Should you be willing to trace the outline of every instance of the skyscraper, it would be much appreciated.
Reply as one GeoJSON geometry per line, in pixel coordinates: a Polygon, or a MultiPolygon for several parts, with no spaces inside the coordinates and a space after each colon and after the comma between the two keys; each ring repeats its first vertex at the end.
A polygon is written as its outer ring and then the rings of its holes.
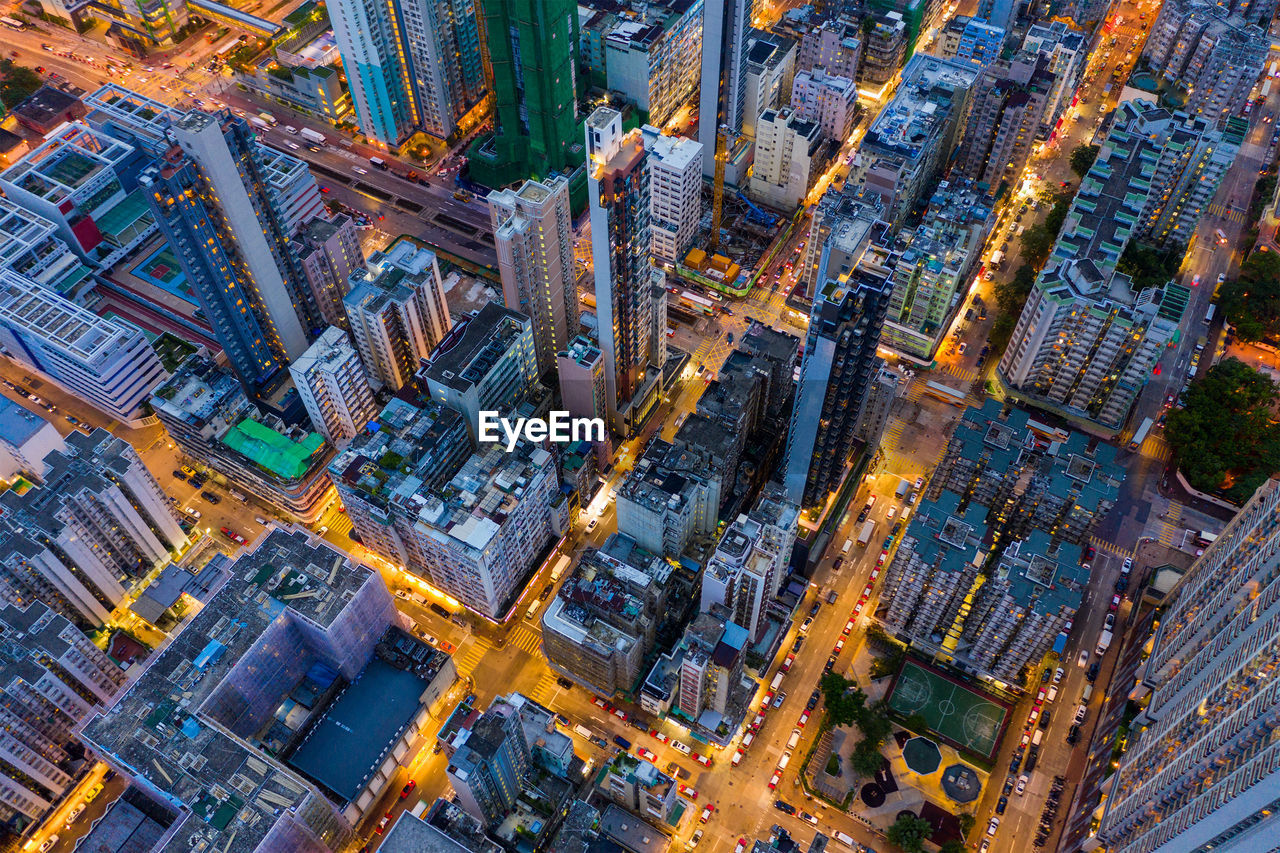
{"type": "Polygon", "coordinates": [[[601,106],[586,120],[590,214],[597,308],[611,430],[629,437],[651,412],[660,396],[661,369],[665,354],[665,321],[658,322],[665,314],[666,301],[660,273],[651,265],[650,179],[644,135],[639,129],[623,135],[621,112],[601,106]]]}
{"type": "Polygon", "coordinates": [[[404,4],[375,3],[368,0],[339,0],[328,7],[361,132],[373,139],[395,148],[419,130],[442,140],[453,136],[462,117],[485,95],[476,4],[459,0],[413,0],[404,4]]]}
{"type": "Polygon", "coordinates": [[[555,176],[543,182],[527,181],[517,190],[503,190],[491,193],[488,198],[505,304],[510,309],[522,312],[532,319],[539,370],[543,375],[555,369],[557,354],[577,331],[579,323],[579,308],[573,259],[573,240],[568,181],[563,177],[555,176]]]}
{"type": "Polygon", "coordinates": [[[502,186],[524,178],[541,177],[578,165],[583,159],[576,95],[576,58],[579,36],[577,5],[573,0],[490,0],[483,4],[488,53],[493,76],[495,119],[495,135],[472,156],[472,175],[490,186],[502,186]]]}
{"type": "Polygon", "coordinates": [[[226,112],[215,115],[194,111],[175,122],[171,130],[179,145],[141,176],[141,184],[148,190],[151,207],[234,371],[250,394],[259,394],[282,368],[302,354],[324,323],[269,190],[251,129],[245,121],[226,112]]]}
{"type": "Polygon", "coordinates": [[[704,0],[701,83],[699,106],[700,121],[698,139],[703,148],[703,175],[714,175],[718,130],[722,125],[732,135],[742,129],[746,92],[747,45],[756,0],[704,0]]]}
{"type": "Polygon", "coordinates": [[[966,121],[957,157],[959,170],[973,180],[985,183],[994,195],[1006,181],[1017,180],[1030,155],[1035,138],[1054,91],[1056,76],[1048,67],[1048,57],[1021,54],[1012,60],[998,60],[988,65],[974,83],[970,111],[966,121]]]}
{"type": "Polygon", "coordinates": [[[892,288],[887,279],[857,269],[836,278],[819,277],[825,280],[815,296],[786,449],[784,484],[788,499],[805,507],[822,503],[828,493],[838,487],[854,446],[872,378],[881,361],[875,353],[892,288]]]}
{"type": "Polygon", "coordinates": [[[1098,834],[1113,853],[1208,851],[1242,853],[1272,849],[1280,826],[1280,746],[1273,735],[1280,722],[1280,684],[1275,680],[1280,654],[1280,479],[1267,481],[1167,595],[1150,654],[1129,697],[1142,707],[1132,726],[1129,745],[1112,780],[1098,834]]]}

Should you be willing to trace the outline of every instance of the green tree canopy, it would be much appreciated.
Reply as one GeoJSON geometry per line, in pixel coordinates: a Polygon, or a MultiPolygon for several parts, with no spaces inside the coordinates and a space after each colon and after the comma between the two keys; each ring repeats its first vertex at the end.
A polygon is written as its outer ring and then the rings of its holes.
{"type": "Polygon", "coordinates": [[[1220,305],[1228,322],[1234,326],[1236,335],[1243,340],[1254,341],[1280,336],[1280,256],[1272,252],[1254,252],[1243,262],[1239,279],[1226,281],[1219,291],[1220,305]]]}
{"type": "Polygon", "coordinates": [[[1098,145],[1081,143],[1072,151],[1069,161],[1072,171],[1081,178],[1085,176],[1095,161],[1100,149],[1098,145]]]}
{"type": "Polygon", "coordinates": [[[939,853],[967,853],[963,842],[957,839],[948,839],[939,846],[939,853]]]}
{"type": "Polygon", "coordinates": [[[866,695],[851,681],[836,673],[828,673],[820,679],[819,687],[823,695],[828,721],[832,727],[853,725],[861,721],[865,709],[866,695]]]}
{"type": "Polygon", "coordinates": [[[1126,247],[1117,264],[1117,270],[1133,279],[1135,291],[1151,287],[1161,287],[1168,283],[1176,274],[1186,250],[1179,243],[1165,248],[1160,248],[1140,243],[1132,240],[1126,247]]]}
{"type": "Polygon", "coordinates": [[[874,745],[870,739],[864,739],[856,745],[851,755],[850,766],[856,775],[863,777],[872,777],[881,769],[884,760],[878,746],[874,745]]]}
{"type": "Polygon", "coordinates": [[[1212,367],[1202,379],[1191,384],[1184,395],[1184,406],[1168,415],[1166,434],[1180,469],[1192,486],[1203,491],[1224,491],[1230,499],[1242,504],[1274,472],[1280,469],[1280,426],[1270,420],[1278,389],[1271,380],[1237,359],[1229,358],[1212,367]]]}
{"type": "Polygon", "coordinates": [[[12,109],[41,87],[43,81],[40,76],[30,69],[16,64],[8,59],[0,59],[0,101],[6,109],[12,109]]]}
{"type": "Polygon", "coordinates": [[[889,828],[886,833],[887,840],[904,853],[920,853],[924,848],[924,844],[932,832],[932,827],[928,822],[912,813],[904,813],[899,815],[896,821],[889,828]]]}

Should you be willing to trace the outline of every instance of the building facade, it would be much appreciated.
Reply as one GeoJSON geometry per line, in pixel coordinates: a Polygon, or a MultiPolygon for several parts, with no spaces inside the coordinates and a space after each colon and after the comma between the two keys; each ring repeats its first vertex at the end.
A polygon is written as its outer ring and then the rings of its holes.
{"type": "Polygon", "coordinates": [[[818,124],[824,137],[843,145],[851,132],[857,109],[857,91],[853,78],[846,78],[827,73],[820,68],[796,72],[793,83],[790,105],[793,112],[798,117],[818,124]]]}
{"type": "Polygon", "coordinates": [[[346,332],[332,325],[288,368],[314,428],[332,444],[339,447],[360,433],[377,412],[363,365],[346,332]]]}
{"type": "Polygon", "coordinates": [[[802,118],[790,107],[777,110],[766,110],[760,117],[756,127],[756,146],[754,167],[747,192],[759,202],[787,213],[794,212],[804,201],[819,172],[822,131],[819,122],[802,118]]]}
{"type": "Polygon", "coordinates": [[[645,148],[648,154],[650,213],[651,254],[658,263],[671,264],[681,261],[696,235],[702,212],[701,204],[702,180],[701,168],[702,156],[701,144],[690,139],[665,135],[650,124],[642,129],[645,148]]]}

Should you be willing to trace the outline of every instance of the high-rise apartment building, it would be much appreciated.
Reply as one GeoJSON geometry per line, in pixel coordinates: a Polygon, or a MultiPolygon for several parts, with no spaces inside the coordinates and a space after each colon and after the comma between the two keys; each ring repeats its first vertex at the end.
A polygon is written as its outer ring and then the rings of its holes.
{"type": "Polygon", "coordinates": [[[746,629],[753,640],[761,637],[767,624],[766,617],[769,603],[777,593],[786,573],[795,539],[800,508],[775,487],[768,487],[749,513],[739,515],[725,530],[703,574],[700,610],[707,613],[716,604],[725,605],[734,623],[746,629]]]}
{"type": "MultiPolygon", "coordinates": [[[[578,335],[570,342],[568,347],[557,355],[557,371],[562,404],[572,418],[598,418],[607,424],[609,417],[603,355],[595,342],[584,335],[578,335]]],[[[607,437],[595,444],[597,465],[602,469],[611,457],[611,447],[607,437]]]]}
{"type": "Polygon", "coordinates": [[[907,54],[907,27],[900,12],[872,12],[868,16],[871,23],[866,30],[862,58],[857,79],[865,100],[880,101],[889,84],[902,66],[907,54]]]}
{"type": "Polygon", "coordinates": [[[704,176],[714,175],[718,130],[723,126],[731,138],[742,129],[745,108],[747,48],[756,0],[703,0],[704,12],[703,17],[698,140],[702,146],[704,176]]]}
{"type": "Polygon", "coordinates": [[[339,447],[358,434],[376,414],[376,408],[363,365],[346,332],[340,328],[330,326],[289,368],[297,392],[302,400],[314,428],[333,444],[339,447]]]}
{"type": "Polygon", "coordinates": [[[1121,426],[1156,363],[1178,328],[1186,298],[1175,284],[1136,291],[1128,276],[1116,270],[1120,257],[1131,238],[1187,234],[1179,228],[1191,228],[1235,154],[1235,144],[1206,141],[1222,138],[1219,132],[1140,100],[1120,104],[1099,154],[1072,203],[1055,246],[1028,299],[999,368],[1004,381],[1024,395],[1116,429],[1121,426]]]}
{"type": "Polygon", "coordinates": [[[661,0],[656,2],[632,6],[616,17],[603,39],[606,78],[608,90],[619,92],[644,114],[646,123],[664,127],[691,97],[699,85],[704,9],[704,0],[661,0]]]}
{"type": "Polygon", "coordinates": [[[490,301],[474,315],[460,319],[422,365],[419,374],[420,386],[434,401],[460,413],[466,422],[472,441],[478,443],[481,412],[497,412],[506,417],[534,393],[539,374],[532,321],[525,315],[490,301]]]}
{"type": "Polygon", "coordinates": [[[171,131],[178,145],[141,177],[152,209],[233,369],[250,393],[259,394],[292,359],[304,353],[322,318],[294,254],[285,223],[274,205],[249,124],[227,112],[217,115],[192,111],[173,124],[171,131]]]}
{"type": "Polygon", "coordinates": [[[12,270],[0,269],[0,343],[14,362],[44,377],[103,412],[130,424],[139,425],[145,416],[142,409],[152,390],[168,376],[163,366],[141,330],[123,321],[99,317],[12,270]]]}
{"type": "Polygon", "coordinates": [[[39,600],[22,604],[0,604],[0,634],[5,640],[0,658],[0,719],[6,736],[0,740],[0,823],[17,836],[25,829],[37,825],[75,783],[75,773],[82,751],[73,734],[89,715],[109,704],[128,679],[125,672],[72,623],[39,600]]]}
{"type": "Polygon", "coordinates": [[[754,166],[747,192],[759,202],[785,212],[793,212],[803,203],[810,188],[818,176],[818,163],[823,137],[818,121],[802,118],[788,107],[777,110],[767,110],[760,116],[756,126],[756,145],[754,166]]]}
{"type": "Polygon", "coordinates": [[[527,181],[516,190],[508,189],[489,193],[488,200],[505,306],[528,316],[532,320],[539,372],[548,375],[555,367],[556,355],[578,331],[579,309],[573,252],[573,233],[568,181],[562,176],[555,176],[541,182],[527,181]]]}
{"type": "Polygon", "coordinates": [[[1026,667],[1040,663],[1058,635],[1080,607],[1089,583],[1089,570],[1079,559],[1096,524],[1117,501],[1124,471],[1115,461],[1116,449],[1079,432],[1057,429],[1033,421],[1028,412],[989,399],[982,408],[967,408],[887,570],[881,597],[882,621],[890,631],[926,654],[936,655],[963,670],[1006,685],[1022,685],[1026,667]]]}
{"type": "Polygon", "coordinates": [[[579,23],[576,4],[571,0],[500,0],[483,4],[488,60],[492,69],[495,118],[495,135],[472,154],[471,173],[489,186],[504,186],[528,177],[544,178],[578,165],[582,160],[580,121],[577,110],[576,60],[579,38],[579,23]]]}
{"type": "Polygon", "coordinates": [[[885,207],[885,220],[895,227],[899,227],[950,157],[960,131],[960,123],[966,112],[970,90],[983,69],[969,62],[943,59],[926,54],[916,54],[902,70],[902,81],[893,98],[880,112],[868,130],[860,152],[862,163],[851,172],[848,183],[860,186],[864,195],[879,195],[885,207]]]}
{"type": "Polygon", "coordinates": [[[665,324],[666,292],[652,263],[650,172],[644,136],[640,130],[622,132],[622,114],[615,110],[601,106],[586,121],[590,215],[596,298],[611,431],[629,437],[649,417],[660,397],[662,364],[665,360],[665,324]]]}
{"type": "Polygon", "coordinates": [[[487,826],[493,826],[504,820],[513,809],[532,773],[532,756],[515,708],[505,703],[495,703],[482,716],[452,736],[450,744],[452,751],[447,769],[448,778],[463,808],[487,826]]]}
{"type": "Polygon", "coordinates": [[[879,240],[886,227],[883,223],[878,224],[883,211],[879,195],[874,195],[865,199],[857,197],[853,192],[829,187],[812,210],[807,242],[797,266],[798,294],[811,300],[822,282],[818,280],[820,271],[825,270],[824,275],[837,276],[853,269],[874,240],[879,240]]]}
{"type": "Polygon", "coordinates": [[[1029,157],[1057,82],[1046,57],[1023,54],[1009,60],[999,59],[987,65],[974,83],[969,110],[957,154],[957,167],[962,174],[986,185],[992,194],[999,194],[1001,186],[1018,179],[1029,157]]]}
{"type": "Polygon", "coordinates": [[[357,0],[340,0],[328,9],[361,131],[373,140],[392,147],[398,146],[419,130],[444,141],[454,136],[460,121],[486,94],[476,4],[437,0],[417,0],[402,7],[357,0]]]}
{"type": "Polygon", "coordinates": [[[37,482],[42,479],[47,467],[43,461],[48,454],[56,450],[66,450],[66,444],[51,422],[5,396],[0,402],[0,480],[10,482],[20,475],[37,482]]]}
{"type": "Polygon", "coordinates": [[[298,234],[298,259],[319,313],[326,324],[346,329],[350,325],[342,302],[349,289],[352,274],[364,267],[364,257],[355,223],[349,215],[344,213],[329,219],[317,216],[301,227],[298,234]]]}
{"type": "Polygon", "coordinates": [[[601,697],[629,691],[644,673],[643,664],[654,646],[658,630],[667,616],[669,581],[673,568],[664,558],[647,550],[625,535],[613,534],[599,550],[587,549],[541,617],[543,649],[550,666],[601,697]]]}
{"type": "Polygon", "coordinates": [[[794,40],[775,33],[757,33],[748,44],[746,72],[745,96],[741,135],[745,140],[754,140],[759,117],[767,110],[776,109],[785,105],[795,71],[796,59],[796,44],[794,40]]]}
{"type": "Polygon", "coordinates": [[[1161,82],[1187,93],[1182,110],[1213,123],[1241,111],[1268,59],[1271,43],[1262,27],[1231,11],[1229,6],[1198,0],[1178,0],[1162,4],[1144,46],[1143,55],[1161,82]]]}
{"type": "Polygon", "coordinates": [[[701,215],[702,170],[702,145],[690,139],[662,134],[656,127],[647,124],[642,130],[649,172],[651,254],[655,260],[669,265],[681,260],[696,235],[701,215]]]}
{"type": "Polygon", "coordinates": [[[1048,24],[1035,24],[1029,27],[1023,42],[1022,50],[1033,55],[1042,55],[1048,58],[1048,69],[1056,76],[1038,135],[1042,139],[1047,138],[1074,96],[1086,66],[1088,38],[1085,33],[1071,27],[1058,19],[1048,24]]]}
{"type": "Polygon", "coordinates": [[[714,534],[719,518],[724,473],[718,462],[714,467],[706,458],[655,437],[618,490],[616,500],[618,532],[628,536],[650,551],[677,559],[694,539],[714,534]]]}
{"type": "Polygon", "coordinates": [[[850,18],[841,17],[826,20],[815,26],[807,29],[800,42],[795,62],[795,72],[807,71],[820,67],[826,74],[851,80],[857,80],[863,49],[863,32],[859,22],[850,18]]]}
{"type": "Polygon", "coordinates": [[[412,381],[420,365],[447,334],[452,324],[435,253],[406,238],[401,238],[389,248],[370,257],[366,268],[358,270],[352,275],[349,291],[343,301],[351,332],[373,388],[400,389],[412,381]]]}
{"type": "Polygon", "coordinates": [[[1096,839],[1117,853],[1166,853],[1210,850],[1237,853],[1270,849],[1277,831],[1276,797],[1280,783],[1280,748],[1272,734],[1280,713],[1280,685],[1270,677],[1280,663],[1280,615],[1276,570],[1280,562],[1280,481],[1272,478],[1262,486],[1168,594],[1145,664],[1129,696],[1141,709],[1132,726],[1129,744],[1111,781],[1096,839]]]}
{"type": "Polygon", "coordinates": [[[800,118],[817,123],[824,137],[842,144],[849,136],[857,109],[857,91],[853,79],[829,74],[820,68],[797,72],[793,81],[790,105],[794,114],[800,118]]]}
{"type": "Polygon", "coordinates": [[[888,280],[857,268],[836,278],[822,271],[819,277],[825,281],[815,295],[787,442],[783,483],[789,500],[804,507],[819,505],[839,486],[856,443],[871,380],[881,362],[876,351],[891,291],[888,280]]]}
{"type": "Polygon", "coordinates": [[[15,489],[0,495],[0,545],[3,598],[21,606],[38,599],[84,629],[107,622],[111,610],[125,599],[127,587],[167,562],[188,543],[167,497],[132,446],[100,429],[87,436],[75,431],[66,437],[66,451],[54,451],[45,457],[46,472],[42,484],[21,494],[15,489]]]}

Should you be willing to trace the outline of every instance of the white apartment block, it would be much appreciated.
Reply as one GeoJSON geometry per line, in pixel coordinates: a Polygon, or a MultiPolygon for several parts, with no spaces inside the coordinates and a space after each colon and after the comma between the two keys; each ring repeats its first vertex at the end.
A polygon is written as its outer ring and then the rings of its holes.
{"type": "Polygon", "coordinates": [[[132,425],[141,424],[143,404],[149,399],[152,390],[168,376],[162,364],[139,329],[123,322],[99,317],[11,270],[0,270],[0,347],[11,360],[44,377],[108,415],[132,425]]]}
{"type": "Polygon", "coordinates": [[[324,205],[317,181],[303,160],[259,142],[257,147],[265,179],[270,190],[276,214],[280,219],[285,232],[290,237],[296,237],[304,224],[317,217],[328,219],[328,212],[324,205]]]}
{"type": "Polygon", "coordinates": [[[854,79],[832,75],[818,68],[797,72],[793,81],[790,105],[793,112],[799,118],[818,123],[824,137],[843,143],[851,132],[857,107],[857,89],[854,79]]]}
{"type": "Polygon", "coordinates": [[[488,199],[505,305],[532,318],[539,370],[546,374],[555,368],[557,352],[564,349],[577,332],[579,324],[579,308],[573,259],[572,219],[567,178],[554,175],[543,182],[528,180],[517,190],[508,189],[491,192],[488,199]]]}
{"type": "Polygon", "coordinates": [[[1246,853],[1274,849],[1280,826],[1280,742],[1273,733],[1280,722],[1280,588],[1280,481],[1267,481],[1167,595],[1149,655],[1128,698],[1142,706],[1106,799],[1098,833],[1083,849],[1104,845],[1111,853],[1246,853]]]}
{"type": "Polygon", "coordinates": [[[761,115],[756,130],[756,146],[754,166],[747,193],[761,203],[788,213],[795,211],[804,200],[816,175],[816,159],[821,143],[821,128],[817,122],[799,118],[789,107],[778,110],[768,110],[761,115]]]}
{"type": "Polygon", "coordinates": [[[350,289],[343,301],[352,335],[373,387],[398,390],[411,381],[422,360],[426,360],[451,327],[452,323],[435,254],[403,238],[385,251],[370,256],[367,267],[352,275],[350,289]]]}
{"type": "Polygon", "coordinates": [[[331,325],[288,369],[314,428],[336,446],[340,446],[358,434],[376,414],[377,410],[363,365],[346,332],[331,325]]]}
{"type": "Polygon", "coordinates": [[[635,7],[606,34],[604,40],[605,70],[608,88],[621,93],[647,115],[649,123],[664,126],[693,94],[698,87],[703,25],[703,0],[688,2],[647,4],[635,7]]]}
{"type": "Polygon", "coordinates": [[[654,126],[645,126],[642,130],[645,148],[648,153],[651,250],[655,260],[670,264],[681,260],[696,234],[701,214],[702,175],[701,170],[702,144],[690,139],[664,135],[654,126]]]}

